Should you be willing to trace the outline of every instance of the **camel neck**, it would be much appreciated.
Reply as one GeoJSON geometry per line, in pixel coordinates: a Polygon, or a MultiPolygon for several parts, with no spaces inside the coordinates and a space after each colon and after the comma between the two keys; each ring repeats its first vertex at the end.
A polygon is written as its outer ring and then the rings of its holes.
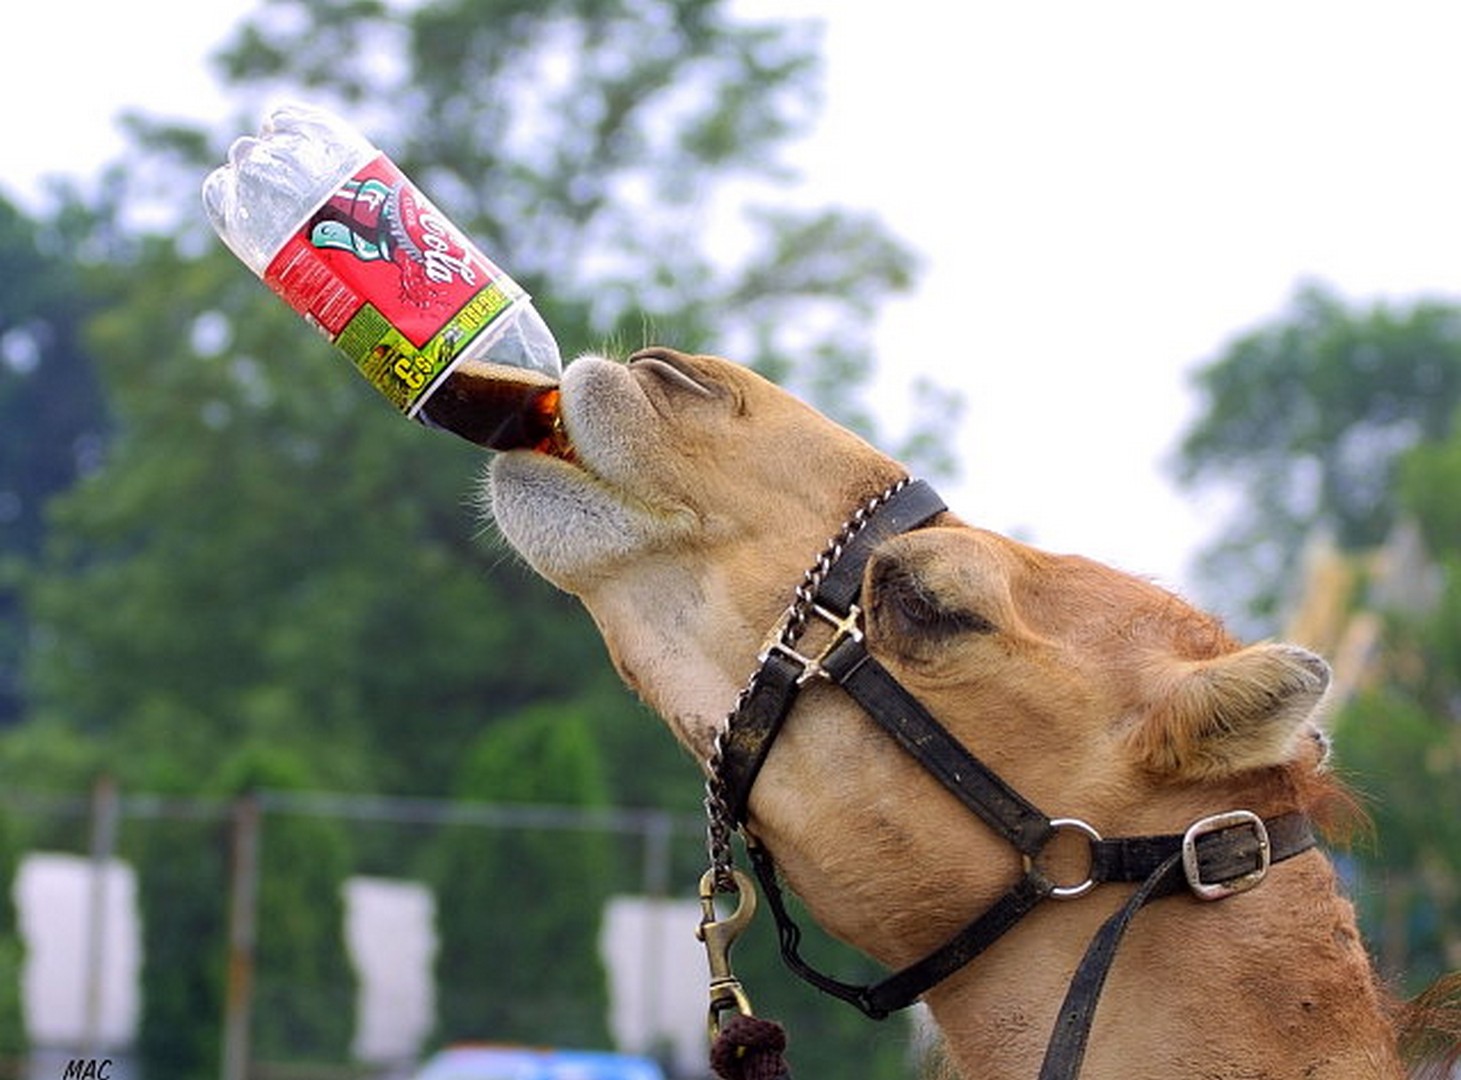
{"type": "MultiPolygon", "coordinates": [[[[1339,895],[1331,865],[1319,851],[1311,851],[1275,869],[1259,889],[1212,904],[1181,895],[1162,899],[1139,913],[1114,964],[1094,1022],[1082,1080],[1137,1080],[1186,1076],[1240,1076],[1395,1079],[1403,1075],[1377,987],[1357,933],[1352,906],[1339,895]]],[[[1032,916],[978,964],[928,995],[929,1005],[946,1036],[949,1053],[969,1077],[984,1080],[1027,1080],[1037,1073],[1066,984],[1100,923],[1125,900],[1115,889],[1108,895],[1046,908],[1032,916]]]]}

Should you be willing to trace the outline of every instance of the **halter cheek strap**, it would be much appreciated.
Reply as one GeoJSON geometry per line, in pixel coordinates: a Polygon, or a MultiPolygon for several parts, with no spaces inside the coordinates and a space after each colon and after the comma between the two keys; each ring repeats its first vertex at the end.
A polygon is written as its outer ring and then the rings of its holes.
{"type": "Polygon", "coordinates": [[[883,541],[926,525],[947,508],[927,482],[903,480],[860,508],[828,547],[765,642],[758,658],[760,665],[721,734],[718,776],[724,789],[728,813],[737,825],[745,823],[750,790],[802,686],[825,673],[824,664],[841,643],[862,640],[861,611],[856,602],[861,593],[862,573],[875,548],[883,541]],[[835,636],[817,656],[807,657],[794,648],[813,616],[831,622],[835,636]]]}
{"type": "Polygon", "coordinates": [[[1071,1080],[1078,1076],[1097,1002],[1118,945],[1136,912],[1150,900],[1186,890],[1202,900],[1220,899],[1259,885],[1271,865],[1305,851],[1315,843],[1307,817],[1294,812],[1265,820],[1245,809],[1200,818],[1181,834],[1105,839],[1083,820],[1047,817],[970,752],[866,650],[859,599],[864,568],[877,545],[892,536],[924,526],[947,509],[926,482],[904,480],[861,508],[818,562],[763,648],[758,669],[721,735],[710,771],[712,834],[719,811],[737,828],[745,823],[751,788],[803,685],[817,677],[841,686],[878,726],[1022,857],[1025,874],[998,901],[925,958],[872,985],[847,984],[816,969],[800,956],[801,931],[787,910],[770,853],[753,839],[747,842],[753,865],[777,922],[783,958],[794,974],[878,1020],[902,1008],[973,960],[1046,899],[1075,899],[1099,885],[1114,882],[1141,883],[1121,909],[1098,932],[1076,972],[1052,1034],[1040,1080],[1071,1080]],[[1061,885],[1048,878],[1038,863],[1045,846],[1061,831],[1079,832],[1089,842],[1090,866],[1085,882],[1061,885]],[[799,639],[814,617],[831,626],[831,640],[813,656],[798,651],[799,639]]]}

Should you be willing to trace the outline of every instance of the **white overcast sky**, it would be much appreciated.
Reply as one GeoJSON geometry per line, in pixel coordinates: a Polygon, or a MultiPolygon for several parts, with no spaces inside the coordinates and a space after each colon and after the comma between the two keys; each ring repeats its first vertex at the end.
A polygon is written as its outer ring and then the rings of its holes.
{"type": "MultiPolygon", "coordinates": [[[[1456,114],[1461,106],[1461,6],[1447,0],[1230,0],[1222,4],[1070,0],[1026,4],[980,0],[737,0],[740,11],[824,17],[827,79],[822,124],[795,156],[808,175],[809,197],[874,211],[924,258],[918,292],[890,307],[879,326],[880,401],[902,402],[903,386],[922,373],[962,388],[970,404],[958,438],[964,477],[944,494],[966,518],[1057,550],[1080,551],[1186,589],[1192,551],[1212,530],[1220,510],[1178,493],[1163,466],[1193,408],[1187,375],[1234,335],[1282,309],[1300,279],[1322,279],[1353,300],[1431,295],[1461,300],[1461,151],[1456,114]]],[[[121,108],[218,121],[229,114],[202,61],[249,5],[245,0],[86,0],[66,5],[28,0],[7,14],[7,102],[0,109],[0,185],[27,203],[42,173],[87,173],[123,146],[112,120],[121,108]]]]}

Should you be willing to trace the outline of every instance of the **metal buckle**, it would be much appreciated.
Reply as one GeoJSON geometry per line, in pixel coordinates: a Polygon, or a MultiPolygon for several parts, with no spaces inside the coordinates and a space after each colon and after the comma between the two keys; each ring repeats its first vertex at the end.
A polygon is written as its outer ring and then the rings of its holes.
{"type": "Polygon", "coordinates": [[[864,638],[861,623],[863,610],[856,604],[851,604],[845,617],[818,604],[813,604],[808,612],[829,624],[833,629],[833,637],[813,656],[807,656],[782,640],[790,625],[794,614],[792,608],[786,611],[766,640],[757,660],[763,664],[772,653],[778,653],[801,665],[802,669],[796,681],[799,688],[817,677],[828,678],[822,663],[845,639],[860,643],[864,638]]]}
{"type": "MultiPolygon", "coordinates": [[[[1094,853],[1093,849],[1085,880],[1073,885],[1062,886],[1054,884],[1035,864],[1035,857],[1027,854],[1022,856],[1025,873],[1038,875],[1039,880],[1049,888],[1048,894],[1052,899],[1067,900],[1083,896],[1098,884],[1094,877],[1094,853]]],[[[1051,831],[1046,843],[1053,839],[1055,834],[1062,830],[1072,830],[1084,835],[1092,849],[1103,839],[1096,829],[1082,820],[1073,818],[1056,818],[1050,820],[1051,831]]]]}
{"type": "Polygon", "coordinates": [[[1271,844],[1267,830],[1261,818],[1247,810],[1236,810],[1200,819],[1188,828],[1182,839],[1182,861],[1187,884],[1196,897],[1205,901],[1217,900],[1255,888],[1265,877],[1271,864],[1271,844]],[[1253,870],[1228,880],[1216,882],[1206,882],[1202,880],[1196,843],[1200,837],[1238,826],[1246,826],[1252,829],[1258,842],[1258,866],[1253,870]]]}

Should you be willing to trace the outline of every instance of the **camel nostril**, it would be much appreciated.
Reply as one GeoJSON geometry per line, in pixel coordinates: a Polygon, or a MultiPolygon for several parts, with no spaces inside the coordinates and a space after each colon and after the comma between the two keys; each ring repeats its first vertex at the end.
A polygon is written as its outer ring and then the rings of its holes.
{"type": "Polygon", "coordinates": [[[714,398],[717,392],[700,380],[678,354],[662,350],[645,350],[630,356],[629,366],[642,370],[648,370],[667,383],[701,397],[714,398]]]}

